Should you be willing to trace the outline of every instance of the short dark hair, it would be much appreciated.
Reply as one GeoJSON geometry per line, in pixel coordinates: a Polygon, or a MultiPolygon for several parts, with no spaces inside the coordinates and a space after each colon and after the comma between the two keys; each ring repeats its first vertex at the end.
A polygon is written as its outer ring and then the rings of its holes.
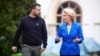
{"type": "Polygon", "coordinates": [[[32,5],[31,3],[30,10],[37,8],[35,7],[37,6],[41,6],[41,5],[37,3],[33,3],[32,5]]]}

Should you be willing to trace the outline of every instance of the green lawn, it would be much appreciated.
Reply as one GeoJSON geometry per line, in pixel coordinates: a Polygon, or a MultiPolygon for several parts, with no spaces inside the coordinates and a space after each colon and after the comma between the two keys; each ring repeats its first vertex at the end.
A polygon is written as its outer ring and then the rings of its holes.
{"type": "MultiPolygon", "coordinates": [[[[42,56],[58,56],[60,55],[54,54],[42,54],[42,56]]],[[[22,56],[22,53],[18,53],[16,54],[12,54],[12,56],[22,56]]]]}

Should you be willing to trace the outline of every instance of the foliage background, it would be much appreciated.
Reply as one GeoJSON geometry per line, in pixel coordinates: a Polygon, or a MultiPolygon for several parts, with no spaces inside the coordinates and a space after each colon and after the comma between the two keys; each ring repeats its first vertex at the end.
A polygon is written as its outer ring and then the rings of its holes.
{"type": "Polygon", "coordinates": [[[12,42],[14,35],[15,32],[19,21],[21,18],[29,13],[29,8],[31,4],[35,2],[35,0],[0,0],[0,56],[12,56],[10,55],[14,52],[11,51],[12,42]]]}

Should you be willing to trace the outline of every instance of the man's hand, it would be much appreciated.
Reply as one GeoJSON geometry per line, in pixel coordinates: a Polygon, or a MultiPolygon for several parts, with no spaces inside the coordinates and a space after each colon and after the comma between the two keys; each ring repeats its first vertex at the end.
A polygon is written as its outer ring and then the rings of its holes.
{"type": "Polygon", "coordinates": [[[80,40],[77,36],[77,38],[72,41],[76,43],[80,42],[80,40]]]}
{"type": "Polygon", "coordinates": [[[13,52],[17,52],[17,47],[16,46],[12,46],[12,50],[13,52]]]}
{"type": "Polygon", "coordinates": [[[40,52],[41,50],[41,52],[45,51],[45,48],[41,48],[40,52]]]}

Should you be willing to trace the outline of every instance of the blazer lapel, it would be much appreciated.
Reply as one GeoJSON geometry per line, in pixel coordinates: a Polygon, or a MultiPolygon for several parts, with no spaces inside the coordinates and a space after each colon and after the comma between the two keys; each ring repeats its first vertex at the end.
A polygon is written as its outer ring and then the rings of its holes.
{"type": "Polygon", "coordinates": [[[73,22],[70,30],[69,35],[69,36],[73,34],[74,27],[74,23],[73,22]]]}
{"type": "Polygon", "coordinates": [[[67,25],[65,22],[64,26],[65,24],[64,29],[64,30],[66,34],[66,36],[68,36],[68,32],[67,25]]]}

